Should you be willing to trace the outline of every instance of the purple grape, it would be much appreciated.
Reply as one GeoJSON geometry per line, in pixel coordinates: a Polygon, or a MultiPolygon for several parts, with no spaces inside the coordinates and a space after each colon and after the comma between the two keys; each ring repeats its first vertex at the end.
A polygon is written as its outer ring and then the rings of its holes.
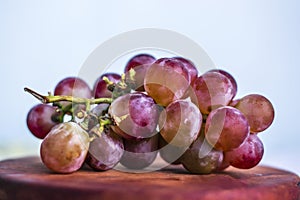
{"type": "Polygon", "coordinates": [[[51,170],[58,173],[71,173],[78,170],[83,164],[89,148],[90,139],[88,133],[81,128],[77,123],[71,122],[64,122],[66,123],[61,123],[53,127],[41,144],[40,151],[40,155],[43,163],[51,170]]]}
{"type": "Polygon", "coordinates": [[[88,153],[85,162],[92,168],[97,171],[103,171],[111,169],[119,162],[124,152],[124,147],[122,138],[120,137],[110,129],[106,132],[102,132],[100,137],[96,137],[90,144],[88,153]]]}
{"type": "Polygon", "coordinates": [[[208,114],[213,110],[219,107],[228,105],[233,98],[234,96],[234,88],[229,78],[228,78],[222,74],[217,72],[207,72],[201,76],[196,79],[193,85],[194,92],[197,98],[195,99],[192,98],[192,101],[197,103],[202,114],[208,114]]]}
{"type": "Polygon", "coordinates": [[[93,128],[95,126],[99,124],[99,117],[102,116],[103,116],[108,112],[109,104],[102,103],[97,105],[91,110],[90,115],[88,115],[89,119],[88,120],[88,128],[89,130],[93,128]]]}
{"type": "Polygon", "coordinates": [[[158,122],[159,112],[158,106],[157,106],[152,98],[143,93],[138,92],[136,93],[132,93],[121,96],[114,100],[111,105],[109,109],[109,113],[114,120],[117,126],[112,126],[112,129],[121,136],[128,139],[139,138],[145,138],[149,137],[154,134],[158,122]]]}
{"type": "Polygon", "coordinates": [[[173,57],[176,59],[180,61],[184,64],[184,66],[187,70],[190,77],[189,80],[190,78],[190,84],[191,84],[195,81],[198,76],[198,71],[194,64],[192,63],[193,62],[185,58],[181,57],[173,57]]]}
{"type": "Polygon", "coordinates": [[[102,75],[95,81],[95,83],[93,89],[93,93],[95,98],[111,98],[112,96],[112,92],[107,89],[107,84],[103,79],[103,77],[107,77],[108,79],[114,83],[116,83],[120,81],[121,80],[121,76],[119,74],[115,73],[106,73],[102,75]]]}
{"type": "Polygon", "coordinates": [[[134,140],[129,140],[125,139],[124,142],[125,151],[120,161],[121,164],[130,169],[142,169],[147,167],[151,165],[154,161],[157,155],[158,145],[158,135],[156,135],[149,138],[146,138],[134,140]]]}
{"type": "Polygon", "coordinates": [[[225,152],[225,156],[226,158],[232,166],[237,168],[244,169],[248,169],[253,167],[257,165],[261,160],[263,156],[264,150],[263,144],[256,134],[250,134],[243,144],[237,148],[232,150],[233,151],[225,152]]]}
{"type": "Polygon", "coordinates": [[[180,160],[183,165],[185,169],[192,173],[201,174],[207,174],[216,171],[221,164],[223,159],[223,152],[214,149],[207,143],[202,135],[186,150],[186,151],[182,156],[180,160]]]}
{"type": "Polygon", "coordinates": [[[85,81],[77,77],[69,77],[60,81],[56,86],[54,91],[54,95],[58,95],[71,96],[85,98],[91,98],[92,96],[91,90],[88,85],[85,81]]]}
{"type": "Polygon", "coordinates": [[[130,73],[129,70],[132,69],[134,69],[135,73],[133,82],[131,81],[134,86],[133,86],[136,91],[144,91],[144,79],[147,71],[151,64],[155,62],[156,59],[151,55],[147,54],[138,54],[130,59],[127,63],[124,70],[126,77],[127,81],[130,77],[130,73]]]}
{"type": "Polygon", "coordinates": [[[216,149],[224,151],[228,151],[238,147],[242,144],[249,134],[250,128],[247,120],[245,116],[237,109],[229,106],[225,106],[212,111],[208,116],[206,120],[205,132],[205,136],[208,142],[216,149]]]}
{"type": "Polygon", "coordinates": [[[42,139],[48,134],[52,127],[61,122],[54,120],[54,116],[56,113],[56,108],[52,106],[45,104],[39,104],[31,108],[27,115],[27,125],[32,134],[38,138],[42,139]]]}

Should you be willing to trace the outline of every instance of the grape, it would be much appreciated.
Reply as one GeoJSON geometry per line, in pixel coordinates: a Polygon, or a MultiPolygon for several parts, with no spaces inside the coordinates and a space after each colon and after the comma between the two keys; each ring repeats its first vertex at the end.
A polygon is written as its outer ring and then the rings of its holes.
{"type": "Polygon", "coordinates": [[[239,103],[240,99],[236,99],[232,100],[229,104],[229,106],[234,107],[239,103]]]}
{"type": "Polygon", "coordinates": [[[252,133],[256,133],[261,132],[268,128],[272,123],[274,119],[274,109],[270,101],[265,97],[261,95],[257,94],[251,94],[241,98],[237,105],[235,107],[241,111],[246,117],[248,121],[250,126],[250,130],[252,133]]]}
{"type": "Polygon", "coordinates": [[[263,144],[256,134],[250,134],[242,145],[237,148],[225,153],[226,158],[232,166],[242,169],[248,169],[253,167],[257,165],[261,160],[263,156],[264,150],[263,144]]]}
{"type": "Polygon", "coordinates": [[[197,138],[197,139],[187,150],[182,156],[180,160],[183,165],[185,169],[192,173],[203,174],[207,174],[216,171],[221,164],[223,159],[223,152],[214,149],[207,143],[202,135],[197,138]]]}
{"type": "Polygon", "coordinates": [[[155,103],[152,98],[141,92],[136,92],[138,93],[133,93],[124,95],[119,97],[113,101],[109,109],[109,113],[114,120],[117,126],[112,126],[112,129],[121,136],[128,139],[137,138],[146,138],[151,136],[155,131],[157,124],[159,115],[159,111],[158,107],[155,103]]]}
{"type": "Polygon", "coordinates": [[[166,142],[160,135],[159,138],[159,152],[162,159],[168,163],[173,164],[181,164],[180,159],[180,158],[185,151],[186,151],[187,147],[181,147],[175,146],[166,142]]]}
{"type": "Polygon", "coordinates": [[[88,133],[81,128],[77,123],[71,122],[64,122],[53,127],[43,141],[40,148],[40,152],[41,158],[46,167],[50,168],[49,169],[59,173],[70,173],[75,171],[79,169],[82,165],[84,161],[88,151],[89,147],[89,138],[88,133]]]}
{"type": "Polygon", "coordinates": [[[129,140],[125,139],[124,142],[125,151],[120,161],[121,164],[130,169],[142,169],[147,167],[151,165],[154,161],[157,155],[158,145],[158,135],[151,136],[153,137],[134,140],[129,140]]]}
{"type": "Polygon", "coordinates": [[[93,89],[93,93],[96,99],[97,98],[111,98],[112,96],[112,92],[107,89],[107,84],[103,79],[103,77],[107,77],[108,79],[114,83],[116,83],[120,81],[121,80],[121,76],[119,74],[113,73],[106,73],[102,75],[95,81],[95,83],[93,89]]]}
{"type": "Polygon", "coordinates": [[[216,72],[207,72],[201,76],[196,79],[192,87],[193,87],[195,94],[197,98],[196,99],[192,99],[194,103],[195,102],[199,102],[198,103],[199,108],[203,115],[204,114],[208,114],[213,110],[221,106],[225,106],[228,105],[234,96],[234,90],[233,86],[231,82],[227,77],[220,73],[216,72]]]}
{"type": "Polygon", "coordinates": [[[249,126],[248,122],[246,118],[239,110],[229,106],[225,106],[212,111],[208,116],[206,120],[205,132],[205,136],[208,142],[215,148],[219,150],[228,151],[238,147],[242,144],[249,134],[249,126]]]}
{"type": "Polygon", "coordinates": [[[168,107],[161,114],[159,120],[159,125],[160,133],[166,142],[179,147],[188,147],[197,137],[201,127],[202,121],[202,116],[197,106],[194,105],[191,101],[183,100],[177,100],[168,105],[168,107]]]}
{"type": "Polygon", "coordinates": [[[184,64],[184,66],[187,70],[190,77],[189,80],[190,78],[190,84],[191,84],[195,81],[198,76],[198,71],[194,64],[192,63],[193,62],[185,58],[181,57],[173,57],[176,59],[180,61],[184,64]]]}
{"type": "Polygon", "coordinates": [[[151,55],[147,54],[138,54],[130,59],[127,63],[125,67],[124,71],[126,74],[126,76],[130,75],[129,71],[130,69],[134,69],[135,73],[134,80],[134,89],[138,91],[144,91],[144,80],[147,70],[151,64],[155,62],[156,59],[151,55]]]}
{"type": "Polygon", "coordinates": [[[216,72],[220,73],[228,78],[232,84],[233,88],[233,97],[235,97],[237,93],[237,88],[238,90],[237,85],[237,83],[233,76],[229,73],[223,70],[219,69],[212,69],[214,70],[210,70],[210,72],[216,72]]]}
{"type": "Polygon", "coordinates": [[[124,147],[122,139],[110,129],[106,132],[102,132],[100,137],[96,137],[90,144],[88,153],[85,161],[89,166],[95,170],[100,171],[108,170],[113,168],[120,160],[124,152],[124,147]]]}
{"type": "Polygon", "coordinates": [[[161,58],[151,65],[147,71],[144,82],[144,86],[145,90],[148,94],[150,96],[155,100],[155,102],[162,106],[166,106],[171,103],[171,102],[181,98],[185,93],[189,86],[190,80],[189,74],[187,70],[182,63],[178,60],[174,58],[161,58]]]}
{"type": "Polygon", "coordinates": [[[56,108],[52,106],[45,104],[39,104],[31,108],[27,115],[27,125],[32,134],[38,138],[42,139],[48,134],[52,127],[59,123],[59,121],[55,121],[54,118],[55,113],[56,115],[56,108]]]}
{"type": "Polygon", "coordinates": [[[89,119],[88,120],[88,127],[89,131],[91,129],[98,124],[99,124],[99,117],[102,116],[103,116],[108,112],[109,104],[101,103],[103,104],[99,104],[92,109],[90,113],[90,115],[88,115],[89,119]]]}
{"type": "Polygon", "coordinates": [[[54,95],[58,95],[69,96],[84,98],[90,98],[92,97],[91,90],[88,85],[85,81],[77,77],[69,77],[60,81],[56,86],[54,91],[54,95]]]}

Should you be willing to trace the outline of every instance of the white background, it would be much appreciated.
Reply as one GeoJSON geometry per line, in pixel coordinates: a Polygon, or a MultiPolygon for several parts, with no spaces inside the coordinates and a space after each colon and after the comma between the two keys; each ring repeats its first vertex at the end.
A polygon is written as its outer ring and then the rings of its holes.
{"type": "Polygon", "coordinates": [[[258,0],[244,1],[236,0],[186,1],[164,0],[140,1],[136,0],[116,1],[16,1],[0,0],[0,46],[1,124],[0,155],[1,159],[38,154],[40,141],[31,135],[27,129],[25,121],[28,110],[38,102],[33,98],[22,91],[25,85],[45,94],[53,89],[57,82],[67,76],[76,76],[81,66],[90,53],[103,42],[120,33],[140,28],[160,28],[172,30],[187,36],[203,47],[219,68],[227,70],[236,78],[239,88],[238,97],[251,93],[261,93],[271,100],[275,108],[276,115],[273,125],[266,131],[259,134],[265,146],[265,153],[261,163],[289,170],[300,174],[300,133],[299,129],[300,111],[299,101],[300,97],[300,69],[300,5],[298,1],[258,0]]]}

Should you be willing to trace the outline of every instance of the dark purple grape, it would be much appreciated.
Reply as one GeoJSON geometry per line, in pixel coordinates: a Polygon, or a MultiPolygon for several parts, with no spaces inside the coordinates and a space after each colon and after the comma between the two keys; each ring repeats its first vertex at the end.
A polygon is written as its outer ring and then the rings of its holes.
{"type": "Polygon", "coordinates": [[[173,57],[176,59],[180,61],[184,64],[184,66],[187,70],[189,74],[190,78],[189,77],[190,81],[190,85],[191,84],[195,81],[198,76],[198,71],[194,64],[192,63],[193,62],[185,58],[181,57],[173,57]]]}
{"type": "Polygon", "coordinates": [[[95,81],[95,83],[93,89],[93,93],[95,98],[110,98],[112,97],[112,93],[111,91],[107,89],[107,84],[103,79],[103,77],[107,77],[108,79],[114,83],[116,83],[120,81],[121,80],[121,76],[119,74],[115,73],[106,73],[102,75],[95,81]]]}
{"type": "Polygon", "coordinates": [[[214,149],[207,143],[202,135],[186,150],[186,151],[182,156],[180,160],[183,165],[185,169],[192,173],[201,174],[207,174],[216,171],[221,164],[223,159],[223,152],[214,149]]]}
{"type": "Polygon", "coordinates": [[[145,138],[149,137],[154,134],[157,126],[159,114],[159,110],[157,106],[152,98],[143,93],[138,92],[136,93],[132,93],[121,96],[114,100],[109,108],[109,113],[114,120],[117,126],[112,126],[112,129],[121,136],[128,139],[137,138],[145,138]]]}
{"type": "Polygon", "coordinates": [[[92,96],[91,90],[87,83],[83,80],[77,77],[69,77],[60,81],[56,86],[54,91],[54,95],[60,95],[77,97],[84,98],[91,98],[92,96]]]}
{"type": "Polygon", "coordinates": [[[189,81],[190,76],[187,70],[184,66],[182,62],[174,58],[161,58],[156,61],[151,65],[147,71],[144,82],[145,91],[155,100],[155,102],[162,106],[166,106],[172,102],[181,98],[182,98],[189,86],[190,80],[189,81]]]}
{"type": "Polygon", "coordinates": [[[175,146],[166,142],[160,135],[159,137],[159,153],[162,159],[168,163],[178,165],[176,164],[181,164],[180,159],[180,158],[183,154],[186,151],[187,147],[181,147],[175,146]]]}
{"type": "Polygon", "coordinates": [[[85,161],[89,166],[95,170],[100,171],[108,170],[113,168],[120,160],[124,152],[124,147],[122,138],[120,137],[110,129],[106,132],[102,132],[100,137],[96,137],[90,144],[88,153],[85,161]]]}
{"type": "Polygon", "coordinates": [[[256,134],[250,134],[243,144],[237,148],[232,150],[233,151],[225,152],[225,156],[229,163],[236,168],[247,169],[251,168],[257,165],[261,160],[263,156],[264,150],[263,144],[256,134]]]}
{"type": "Polygon", "coordinates": [[[226,107],[221,107],[212,111],[208,116],[206,120],[205,132],[205,136],[208,142],[216,149],[224,151],[228,151],[238,147],[242,144],[249,134],[250,132],[250,128],[247,120],[243,113],[237,109],[229,106],[224,106],[226,107]]]}
{"type": "Polygon", "coordinates": [[[132,69],[135,71],[134,80],[130,80],[131,84],[133,84],[133,89],[135,89],[137,91],[144,91],[144,79],[147,71],[151,64],[155,62],[156,59],[151,55],[147,54],[138,54],[130,59],[127,63],[125,67],[124,71],[126,75],[126,80],[129,80],[131,75],[129,70],[132,69]]]}
{"type": "Polygon", "coordinates": [[[64,122],[53,127],[41,144],[40,150],[40,154],[42,161],[45,165],[47,167],[55,172],[62,173],[71,173],[78,170],[83,164],[89,148],[90,139],[88,133],[81,128],[77,123],[71,122],[64,122]]]}
{"type": "Polygon", "coordinates": [[[30,109],[30,110],[27,115],[27,125],[32,134],[38,138],[42,139],[48,134],[52,127],[53,127],[60,122],[54,120],[54,116],[56,113],[56,108],[52,106],[45,104],[39,104],[30,109]]]}
{"type": "Polygon", "coordinates": [[[214,70],[210,70],[210,72],[217,72],[222,74],[228,78],[232,84],[233,88],[233,97],[234,97],[236,96],[238,87],[237,88],[237,83],[233,76],[229,73],[223,70],[219,69],[212,69],[214,70]]]}
{"type": "Polygon", "coordinates": [[[207,72],[201,76],[196,79],[193,85],[194,92],[197,98],[195,99],[191,98],[193,102],[197,103],[202,114],[208,114],[213,110],[219,107],[228,105],[233,98],[234,96],[234,88],[229,78],[228,78],[222,74],[217,72],[207,72]]]}
{"type": "Polygon", "coordinates": [[[129,140],[125,139],[124,142],[125,151],[120,161],[121,164],[126,167],[130,169],[142,169],[147,167],[151,165],[154,161],[157,155],[158,151],[158,135],[156,135],[149,138],[146,138],[134,140],[129,140]]]}

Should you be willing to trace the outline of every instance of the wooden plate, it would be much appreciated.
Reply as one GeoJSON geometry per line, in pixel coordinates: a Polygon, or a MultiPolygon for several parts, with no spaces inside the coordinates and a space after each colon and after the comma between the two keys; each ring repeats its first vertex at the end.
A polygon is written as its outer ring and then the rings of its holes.
{"type": "Polygon", "coordinates": [[[221,173],[206,175],[201,175],[189,174],[181,166],[170,166],[159,171],[139,174],[122,172],[114,170],[110,170],[105,172],[96,172],[86,167],[75,173],[63,175],[53,173],[46,168],[37,157],[28,157],[24,158],[7,160],[0,162],[0,199],[3,200],[9,199],[36,200],[59,199],[86,200],[103,199],[107,200],[126,199],[138,200],[155,199],[167,200],[180,199],[191,200],[195,199],[210,200],[214,199],[225,200],[300,200],[300,180],[298,176],[290,172],[268,167],[259,166],[249,170],[239,170],[234,168],[230,168],[221,173]]]}

